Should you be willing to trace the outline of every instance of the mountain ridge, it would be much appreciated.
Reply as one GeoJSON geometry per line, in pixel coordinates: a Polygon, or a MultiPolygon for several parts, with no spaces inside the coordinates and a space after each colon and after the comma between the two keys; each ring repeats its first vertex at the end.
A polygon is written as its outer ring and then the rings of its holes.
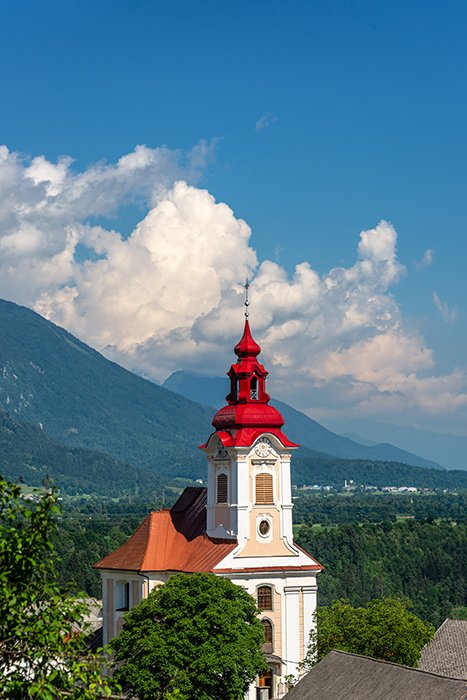
{"type": "Polygon", "coordinates": [[[368,441],[375,443],[384,440],[396,444],[401,448],[434,460],[445,466],[456,469],[467,469],[467,435],[460,435],[413,427],[402,426],[390,423],[381,423],[376,420],[368,419],[363,422],[361,418],[345,417],[340,418],[326,419],[325,424],[327,428],[334,432],[341,434],[353,433],[355,441],[364,444],[368,441]]]}
{"type": "Polygon", "coordinates": [[[7,479],[33,486],[41,486],[46,480],[51,479],[55,485],[69,495],[94,494],[111,497],[130,495],[137,496],[147,493],[148,489],[158,492],[162,489],[161,479],[150,472],[113,458],[107,454],[79,447],[70,447],[49,436],[38,426],[17,421],[0,408],[0,473],[7,479]]]}
{"type": "Polygon", "coordinates": [[[0,299],[0,407],[17,420],[42,426],[47,434],[73,447],[89,448],[107,453],[120,460],[128,461],[137,466],[171,474],[184,470],[187,476],[198,474],[204,456],[192,447],[212,433],[210,408],[190,401],[117,365],[66,331],[29,309],[0,299]]]}
{"type": "MultiPolygon", "coordinates": [[[[444,468],[435,462],[418,456],[389,444],[381,443],[370,446],[362,445],[346,437],[334,433],[300,411],[277,399],[271,399],[270,403],[276,407],[284,417],[288,436],[302,446],[318,452],[345,459],[358,459],[401,462],[416,466],[438,469],[444,468]]],[[[208,377],[191,372],[179,370],[166,379],[163,386],[182,395],[191,400],[196,396],[198,401],[212,405],[217,408],[224,403],[224,397],[228,392],[227,380],[219,377],[208,377]]]]}
{"type": "MultiPolygon", "coordinates": [[[[9,459],[17,479],[24,469],[38,470],[37,479],[51,465],[57,472],[60,454],[71,453],[70,459],[60,477],[67,488],[92,488],[93,472],[96,479],[96,491],[106,492],[106,480],[120,480],[121,488],[126,489],[123,471],[140,467],[151,471],[150,477],[141,471],[134,475],[134,481],[144,482],[151,490],[153,477],[171,481],[176,477],[187,479],[205,478],[206,468],[205,455],[196,447],[213,432],[211,421],[215,409],[192,401],[136,375],[115,364],[67,332],[28,309],[0,300],[0,406],[20,427],[27,439],[22,439],[22,446],[8,441],[12,435],[3,436],[4,453],[0,450],[0,459],[9,459]],[[42,438],[56,442],[33,446],[39,462],[32,460],[27,440],[38,441],[42,438]],[[78,448],[88,450],[84,453],[73,453],[78,448]],[[113,462],[104,461],[110,456],[113,462]]],[[[339,489],[345,478],[361,483],[429,486],[435,488],[466,488],[467,472],[457,473],[376,460],[346,460],[304,448],[294,455],[293,466],[294,484],[330,484],[339,489]]]]}

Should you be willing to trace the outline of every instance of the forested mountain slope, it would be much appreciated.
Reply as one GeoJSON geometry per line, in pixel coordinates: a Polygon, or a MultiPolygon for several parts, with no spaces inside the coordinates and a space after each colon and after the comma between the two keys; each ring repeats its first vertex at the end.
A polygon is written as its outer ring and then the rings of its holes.
{"type": "Polygon", "coordinates": [[[204,457],[195,447],[211,433],[212,411],[125,370],[65,331],[29,309],[0,299],[0,407],[19,420],[41,425],[45,433],[70,445],[100,450],[133,464],[169,474],[197,474],[204,463],[204,457]]]}
{"type": "Polygon", "coordinates": [[[14,420],[0,408],[0,473],[6,478],[16,482],[21,481],[32,486],[40,486],[46,477],[50,477],[59,488],[69,494],[95,494],[103,496],[143,495],[160,493],[162,486],[158,477],[152,472],[122,462],[106,454],[82,448],[71,448],[46,435],[38,426],[22,423],[14,420]]]}

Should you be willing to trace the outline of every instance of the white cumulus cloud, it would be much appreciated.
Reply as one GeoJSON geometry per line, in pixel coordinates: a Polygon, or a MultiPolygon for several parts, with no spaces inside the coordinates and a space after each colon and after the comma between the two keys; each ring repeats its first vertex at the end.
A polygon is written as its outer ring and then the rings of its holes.
{"type": "MultiPolygon", "coordinates": [[[[460,368],[440,377],[436,372],[435,360],[423,337],[407,325],[391,291],[406,271],[397,256],[397,231],[385,220],[360,234],[355,264],[318,274],[307,261],[298,262],[291,276],[277,261],[257,260],[248,224],[235,216],[228,204],[217,202],[208,191],[195,186],[212,153],[212,145],[201,143],[187,154],[163,148],[140,146],[113,164],[98,163],[76,173],[71,157],[61,157],[55,164],[40,156],[30,159],[0,147],[0,296],[31,306],[120,363],[158,381],[173,371],[181,368],[216,374],[226,371],[242,326],[243,278],[250,276],[252,320],[255,336],[262,343],[274,393],[319,417],[348,410],[380,414],[386,411],[452,412],[467,405],[466,378],[460,368]],[[129,203],[141,206],[141,218],[126,237],[117,230],[118,214],[129,203]]],[[[434,301],[447,315],[454,313],[435,295],[434,301]]]]}

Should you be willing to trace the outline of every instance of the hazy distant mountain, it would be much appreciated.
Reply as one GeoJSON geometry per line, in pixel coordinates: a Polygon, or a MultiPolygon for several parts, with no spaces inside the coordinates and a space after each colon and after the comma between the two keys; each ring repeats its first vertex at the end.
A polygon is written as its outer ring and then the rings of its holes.
{"type": "MultiPolygon", "coordinates": [[[[330,431],[325,428],[317,422],[283,402],[274,399],[270,402],[281,412],[285,420],[287,433],[290,438],[303,446],[315,451],[347,459],[381,460],[404,463],[412,465],[439,469],[440,465],[389,444],[384,443],[366,446],[330,431]]],[[[210,404],[217,407],[225,403],[225,396],[228,392],[228,379],[207,377],[183,371],[176,371],[165,381],[163,386],[177,392],[190,399],[210,404]]]]}
{"type": "Polygon", "coordinates": [[[369,447],[373,446],[378,443],[372,440],[369,440],[356,433],[349,432],[347,433],[341,433],[342,436],[354,441],[355,442],[359,444],[364,445],[369,447]]]}
{"type": "Polygon", "coordinates": [[[373,442],[388,441],[396,444],[403,449],[417,453],[435,460],[440,464],[450,468],[467,469],[467,436],[449,434],[379,422],[369,419],[363,420],[359,418],[348,417],[342,418],[327,419],[326,423],[330,429],[346,436],[350,433],[358,434],[362,440],[367,440],[373,442]]]}

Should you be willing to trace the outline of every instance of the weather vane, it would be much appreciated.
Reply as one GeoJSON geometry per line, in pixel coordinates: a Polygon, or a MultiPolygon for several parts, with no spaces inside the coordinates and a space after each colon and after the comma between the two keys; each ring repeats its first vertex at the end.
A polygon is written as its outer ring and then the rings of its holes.
{"type": "Polygon", "coordinates": [[[248,306],[249,308],[250,301],[249,303],[249,298],[248,291],[250,286],[249,282],[248,277],[246,277],[246,281],[244,286],[245,288],[245,303],[244,301],[245,309],[245,318],[248,319],[249,315],[248,306]]]}

